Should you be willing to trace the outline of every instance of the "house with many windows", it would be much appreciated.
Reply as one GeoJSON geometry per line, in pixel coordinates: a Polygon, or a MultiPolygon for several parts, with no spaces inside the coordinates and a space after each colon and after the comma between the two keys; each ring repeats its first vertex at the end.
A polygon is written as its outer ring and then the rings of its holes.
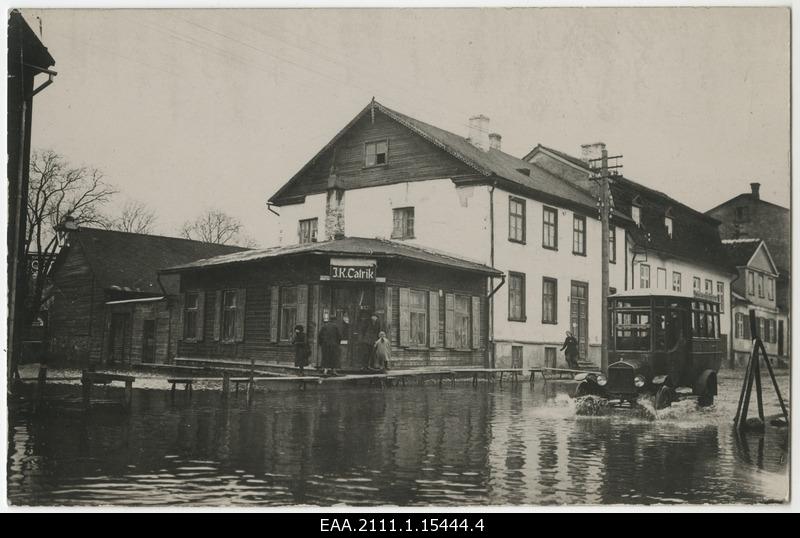
{"type": "Polygon", "coordinates": [[[778,359],[779,364],[787,361],[789,331],[788,316],[778,308],[777,282],[780,276],[778,269],[765,242],[759,239],[742,238],[722,240],[739,274],[732,284],[732,312],[733,318],[731,366],[745,366],[751,353],[753,336],[749,321],[749,310],[755,310],[757,329],[769,356],[778,359]]]}
{"type": "MultiPolygon", "coordinates": [[[[499,275],[486,274],[481,295],[486,308],[487,363],[502,366],[564,365],[563,354],[558,352],[568,329],[579,339],[581,360],[599,364],[600,350],[601,298],[600,279],[601,227],[593,194],[539,165],[502,152],[500,135],[489,132],[489,119],[482,115],[471,117],[469,137],[463,137],[408,116],[372,101],[268,200],[280,214],[281,247],[340,241],[344,238],[370,238],[437,252],[441,255],[496,269],[499,275]]],[[[462,340],[469,342],[469,327],[476,325],[470,305],[475,292],[449,295],[446,284],[432,289],[423,274],[408,274],[403,284],[387,285],[386,299],[396,310],[385,309],[381,322],[391,328],[392,343],[410,365],[417,356],[419,365],[447,350],[447,336],[416,319],[442,319],[448,327],[447,312],[453,311],[454,327],[464,326],[462,340]]],[[[625,226],[631,224],[630,217],[617,212],[610,234],[612,282],[621,290],[631,278],[625,226]]],[[[343,310],[354,310],[348,302],[362,299],[360,293],[353,296],[331,289],[323,300],[333,314],[338,308],[332,305],[343,300],[343,310]]],[[[275,299],[279,313],[282,299],[277,291],[275,299]]],[[[368,305],[377,312],[382,306],[368,305]]]]}
{"type": "MultiPolygon", "coordinates": [[[[730,284],[737,272],[728,259],[726,250],[721,243],[718,220],[694,209],[657,190],[646,187],[623,175],[615,175],[610,182],[611,196],[614,209],[612,224],[621,225],[620,216],[631,219],[624,238],[624,247],[619,250],[620,259],[615,262],[625,269],[611,272],[609,285],[619,290],[649,289],[654,292],[667,291],[689,295],[714,296],[720,303],[722,335],[729,349],[731,344],[730,331],[730,284]]],[[[580,158],[539,144],[523,158],[589,193],[596,193],[597,185],[591,179],[592,170],[590,160],[599,157],[605,145],[601,143],[583,145],[580,158]]]]}

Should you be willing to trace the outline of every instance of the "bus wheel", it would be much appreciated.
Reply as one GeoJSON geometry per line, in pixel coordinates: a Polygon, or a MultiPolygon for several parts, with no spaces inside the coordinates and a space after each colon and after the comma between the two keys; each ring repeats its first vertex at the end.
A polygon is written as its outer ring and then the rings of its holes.
{"type": "Polygon", "coordinates": [[[714,399],[714,395],[712,394],[708,393],[698,398],[698,405],[701,407],[707,407],[713,405],[714,399]]]}
{"type": "Polygon", "coordinates": [[[664,409],[665,408],[671,406],[671,404],[675,399],[675,394],[674,390],[670,387],[665,385],[660,387],[656,393],[655,398],[654,406],[656,410],[664,409]]]}

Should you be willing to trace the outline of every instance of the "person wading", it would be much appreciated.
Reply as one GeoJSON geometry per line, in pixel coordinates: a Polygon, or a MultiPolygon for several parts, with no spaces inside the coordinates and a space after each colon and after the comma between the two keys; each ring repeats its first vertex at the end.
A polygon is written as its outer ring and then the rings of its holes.
{"type": "Polygon", "coordinates": [[[565,351],[565,356],[568,366],[573,369],[579,369],[578,359],[579,353],[578,346],[578,342],[574,337],[570,331],[566,331],[566,338],[560,351],[565,351]]]}
{"type": "Polygon", "coordinates": [[[303,325],[296,325],[293,336],[292,342],[295,352],[295,366],[300,368],[300,375],[304,376],[304,367],[309,365],[310,348],[306,334],[303,325]]]}
{"type": "Polygon", "coordinates": [[[338,375],[336,370],[339,366],[339,354],[341,338],[341,334],[339,328],[328,316],[324,316],[324,322],[319,332],[318,337],[319,344],[321,348],[321,362],[320,366],[323,371],[323,375],[327,375],[329,368],[331,371],[331,375],[338,375]]]}

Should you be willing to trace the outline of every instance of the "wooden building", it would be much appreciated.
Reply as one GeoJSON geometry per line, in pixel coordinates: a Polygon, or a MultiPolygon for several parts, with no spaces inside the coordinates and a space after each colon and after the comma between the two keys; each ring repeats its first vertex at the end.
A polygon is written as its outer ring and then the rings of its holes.
{"type": "Polygon", "coordinates": [[[487,278],[502,277],[502,273],[484,265],[431,250],[388,240],[352,237],[277,248],[242,252],[167,268],[160,273],[164,276],[180,275],[181,317],[178,356],[184,358],[249,360],[292,364],[294,352],[291,342],[294,327],[299,324],[305,326],[311,345],[311,365],[319,363],[318,333],[324,318],[330,318],[338,325],[341,335],[341,365],[344,370],[363,369],[367,364],[365,351],[372,348],[374,341],[366,327],[373,314],[391,341],[393,366],[484,366],[487,362],[487,278]]]}
{"type": "Polygon", "coordinates": [[[161,268],[242,250],[238,247],[211,244],[176,238],[81,227],[68,235],[66,244],[60,252],[51,272],[53,291],[49,312],[48,347],[52,358],[79,362],[92,361],[121,364],[145,362],[167,362],[174,356],[178,319],[173,312],[178,292],[178,279],[159,278],[157,272],[161,268]]]}

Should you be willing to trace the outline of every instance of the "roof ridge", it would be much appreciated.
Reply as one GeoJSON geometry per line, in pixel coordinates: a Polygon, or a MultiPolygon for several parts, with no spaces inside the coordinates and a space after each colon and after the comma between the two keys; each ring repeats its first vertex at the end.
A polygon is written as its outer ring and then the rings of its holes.
{"type": "Polygon", "coordinates": [[[222,247],[237,248],[248,250],[252,250],[252,249],[238,245],[230,245],[203,241],[159,234],[150,234],[139,232],[134,232],[119,230],[102,228],[87,226],[79,226],[77,232],[79,233],[84,230],[95,232],[104,232],[152,238],[160,238],[173,240],[177,240],[199,244],[208,245],[214,245],[222,247]]]}

